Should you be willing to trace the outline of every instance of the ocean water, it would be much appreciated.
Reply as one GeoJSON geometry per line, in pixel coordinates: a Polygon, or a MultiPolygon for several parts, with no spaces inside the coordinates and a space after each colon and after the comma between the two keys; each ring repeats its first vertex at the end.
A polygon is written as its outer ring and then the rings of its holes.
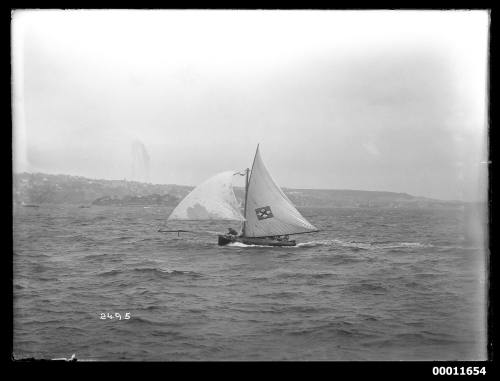
{"type": "MultiPolygon", "coordinates": [[[[481,216],[475,210],[329,209],[304,208],[300,210],[313,224],[326,231],[296,236],[298,247],[278,248],[237,245],[218,247],[216,236],[156,232],[172,209],[164,207],[103,207],[51,206],[43,205],[39,208],[14,207],[14,344],[14,356],[45,358],[69,357],[75,352],[77,359],[154,361],[193,360],[478,360],[486,358],[486,293],[487,287],[485,237],[481,216]]],[[[201,228],[212,231],[226,231],[226,225],[210,224],[201,228]]]]}

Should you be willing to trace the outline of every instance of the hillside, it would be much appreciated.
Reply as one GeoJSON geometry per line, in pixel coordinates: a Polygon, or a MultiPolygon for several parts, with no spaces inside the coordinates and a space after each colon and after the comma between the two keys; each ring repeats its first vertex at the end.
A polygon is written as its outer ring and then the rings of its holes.
{"type": "Polygon", "coordinates": [[[189,192],[192,187],[173,185],[167,185],[149,184],[124,180],[111,180],[91,179],[79,176],[61,175],[53,175],[38,173],[22,173],[13,175],[13,193],[14,203],[39,204],[81,204],[112,205],[143,204],[148,205],[152,204],[175,205],[189,192]]]}
{"type": "MultiPolygon", "coordinates": [[[[22,173],[13,175],[13,201],[17,204],[45,204],[116,205],[160,205],[175,206],[194,187],[168,184],[153,184],[122,180],[113,180],[91,179],[83,177],[66,175],[52,175],[40,173],[22,173]]],[[[461,202],[435,200],[421,197],[417,197],[404,193],[352,190],[289,189],[284,187],[284,192],[297,207],[366,207],[415,208],[445,208],[461,206],[461,202]]],[[[237,199],[242,200],[244,192],[243,188],[235,188],[237,199]]]]}

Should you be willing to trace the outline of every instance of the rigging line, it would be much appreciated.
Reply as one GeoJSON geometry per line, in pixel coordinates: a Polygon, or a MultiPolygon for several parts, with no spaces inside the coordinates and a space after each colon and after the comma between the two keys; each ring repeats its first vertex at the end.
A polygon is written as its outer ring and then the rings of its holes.
{"type": "Polygon", "coordinates": [[[195,233],[197,232],[186,230],[158,230],[158,232],[164,232],[162,233],[173,232],[184,232],[195,233]]]}

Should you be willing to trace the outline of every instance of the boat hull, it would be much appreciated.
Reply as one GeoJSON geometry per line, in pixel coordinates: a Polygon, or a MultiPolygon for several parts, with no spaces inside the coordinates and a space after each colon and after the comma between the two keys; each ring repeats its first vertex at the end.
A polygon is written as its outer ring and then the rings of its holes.
{"type": "Polygon", "coordinates": [[[257,237],[240,237],[228,235],[218,235],[218,245],[223,246],[232,243],[239,242],[248,245],[273,246],[296,246],[296,240],[290,240],[286,241],[282,240],[278,240],[266,237],[259,238],[257,237]]]}

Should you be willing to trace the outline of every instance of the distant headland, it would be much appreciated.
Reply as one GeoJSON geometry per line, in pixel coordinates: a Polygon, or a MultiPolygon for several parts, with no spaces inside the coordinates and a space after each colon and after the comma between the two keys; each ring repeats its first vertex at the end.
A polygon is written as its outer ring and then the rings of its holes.
{"type": "MultiPolygon", "coordinates": [[[[109,206],[176,206],[194,187],[172,184],[155,184],[124,180],[114,180],[92,179],[79,176],[63,175],[55,175],[40,173],[24,173],[13,174],[13,200],[15,204],[29,205],[50,204],[63,204],[109,206]]],[[[380,191],[345,190],[301,189],[283,188],[284,192],[297,207],[314,207],[333,208],[337,207],[370,208],[451,208],[460,207],[468,203],[457,201],[446,201],[414,196],[404,193],[380,191]]],[[[243,194],[243,189],[236,187],[235,192],[237,198],[241,201],[243,194]]]]}

